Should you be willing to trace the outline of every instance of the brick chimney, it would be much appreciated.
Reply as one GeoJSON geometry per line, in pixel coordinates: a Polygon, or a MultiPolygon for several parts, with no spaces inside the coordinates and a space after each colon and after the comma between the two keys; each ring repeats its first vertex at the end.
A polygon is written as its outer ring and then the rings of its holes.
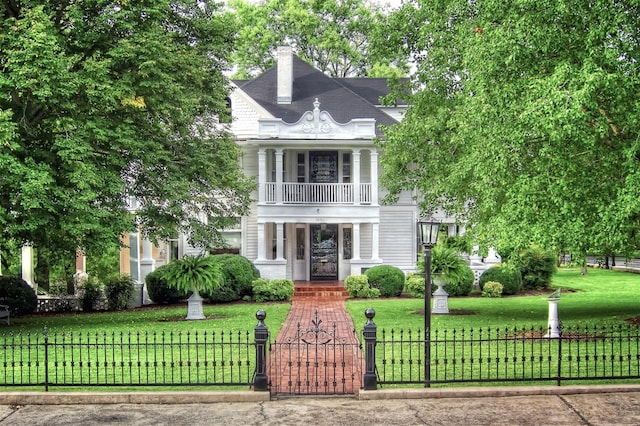
{"type": "Polygon", "coordinates": [[[277,104],[291,104],[292,100],[293,82],[293,57],[292,48],[289,46],[281,46],[277,48],[277,104]]]}

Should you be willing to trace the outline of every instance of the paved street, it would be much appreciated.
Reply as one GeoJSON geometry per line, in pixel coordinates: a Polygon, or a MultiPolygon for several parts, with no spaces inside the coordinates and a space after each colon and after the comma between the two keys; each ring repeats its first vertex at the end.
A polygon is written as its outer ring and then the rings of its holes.
{"type": "MultiPolygon", "coordinates": [[[[595,393],[501,396],[506,393],[500,388],[490,392],[481,390],[478,397],[424,397],[408,392],[399,400],[395,394],[374,394],[375,399],[339,398],[292,398],[270,401],[266,399],[241,402],[181,403],[124,403],[90,404],[0,405],[0,425],[161,425],[417,425],[640,425],[640,389],[634,391],[595,393]]],[[[189,393],[175,394],[175,402],[188,399],[189,393]]],[[[161,393],[157,399],[165,402],[171,400],[171,394],[161,393]]],[[[63,393],[61,401],[73,400],[73,394],[63,393]]],[[[194,399],[205,400],[202,393],[194,394],[194,399]]],[[[369,392],[360,398],[372,397],[369,392]]],[[[109,400],[95,397],[98,402],[109,400]]],[[[462,391],[467,394],[469,389],[462,391]]]]}

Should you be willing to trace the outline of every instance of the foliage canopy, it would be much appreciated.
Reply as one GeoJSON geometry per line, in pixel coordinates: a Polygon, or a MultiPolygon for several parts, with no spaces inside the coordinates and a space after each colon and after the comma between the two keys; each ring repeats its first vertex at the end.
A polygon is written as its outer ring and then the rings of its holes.
{"type": "Polygon", "coordinates": [[[624,253],[640,245],[640,83],[637,63],[640,56],[639,5],[636,1],[542,2],[529,0],[469,2],[465,0],[411,1],[406,3],[391,16],[382,44],[402,56],[409,55],[417,66],[411,78],[415,89],[404,121],[386,132],[381,161],[384,172],[381,182],[391,191],[388,200],[393,200],[402,189],[417,190],[424,211],[440,207],[460,218],[488,246],[508,245],[520,249],[536,243],[581,256],[590,251],[624,253]]]}
{"type": "Polygon", "coordinates": [[[217,231],[246,210],[251,186],[238,167],[238,149],[215,117],[226,114],[228,85],[223,74],[232,45],[233,24],[214,1],[136,0],[125,1],[91,0],[79,2],[38,1],[3,1],[0,43],[0,208],[1,241],[31,242],[36,247],[53,247],[73,254],[78,247],[90,253],[119,240],[121,234],[138,226],[153,238],[166,238],[185,231],[196,244],[204,245],[221,237],[217,231]],[[136,224],[127,207],[128,196],[138,199],[136,224]]]}

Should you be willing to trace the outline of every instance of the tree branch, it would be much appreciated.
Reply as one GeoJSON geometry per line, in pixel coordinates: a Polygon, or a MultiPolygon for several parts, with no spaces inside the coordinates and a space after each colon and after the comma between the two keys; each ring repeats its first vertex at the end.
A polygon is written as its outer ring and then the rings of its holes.
{"type": "Polygon", "coordinates": [[[11,0],[5,0],[3,1],[5,8],[5,16],[8,18],[16,18],[20,15],[20,10],[15,1],[11,0]]]}

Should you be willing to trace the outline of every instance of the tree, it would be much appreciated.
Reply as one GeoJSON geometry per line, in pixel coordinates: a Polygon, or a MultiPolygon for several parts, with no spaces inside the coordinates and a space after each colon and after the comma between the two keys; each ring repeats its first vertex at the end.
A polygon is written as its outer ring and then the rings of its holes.
{"type": "Polygon", "coordinates": [[[375,56],[371,48],[370,37],[383,17],[382,9],[363,0],[270,0],[257,4],[250,3],[245,0],[235,0],[229,3],[235,11],[238,21],[238,48],[233,56],[234,62],[238,65],[237,78],[250,78],[274,65],[276,48],[280,45],[291,45],[297,55],[323,72],[333,77],[368,76],[397,76],[399,68],[402,76],[406,75],[405,61],[388,62],[386,58],[375,56]]]}
{"type": "Polygon", "coordinates": [[[220,241],[219,231],[247,209],[251,184],[238,167],[239,150],[216,118],[227,113],[227,81],[223,74],[232,45],[234,24],[214,1],[137,0],[37,1],[4,0],[0,28],[0,162],[0,243],[15,241],[71,254],[80,248],[89,254],[100,251],[118,241],[122,233],[138,226],[153,239],[165,239],[181,231],[189,234],[193,243],[205,246],[220,241]],[[136,218],[128,210],[128,197],[138,200],[136,218]]]}
{"type": "Polygon", "coordinates": [[[638,15],[640,6],[634,1],[550,2],[488,0],[479,2],[456,1],[414,2],[403,5],[390,19],[385,40],[377,41],[402,55],[412,55],[417,68],[412,76],[414,90],[404,122],[387,130],[382,163],[384,174],[381,181],[390,191],[390,201],[403,189],[417,190],[423,210],[441,207],[470,225],[478,238],[487,245],[523,248],[533,243],[583,256],[590,251],[629,252],[640,245],[640,121],[640,85],[637,62],[640,57],[638,15]]]}

